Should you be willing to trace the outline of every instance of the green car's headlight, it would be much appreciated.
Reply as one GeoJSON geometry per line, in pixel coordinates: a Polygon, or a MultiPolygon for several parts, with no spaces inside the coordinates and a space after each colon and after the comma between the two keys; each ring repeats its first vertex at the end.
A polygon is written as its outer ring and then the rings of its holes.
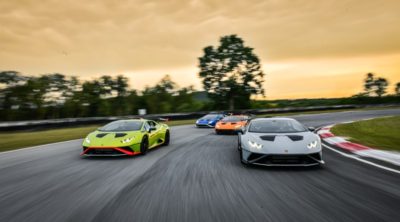
{"type": "Polygon", "coordinates": [[[129,138],[128,138],[121,141],[121,143],[129,143],[130,142],[135,138],[133,137],[129,138]]]}
{"type": "Polygon", "coordinates": [[[91,141],[90,140],[87,136],[85,139],[86,144],[87,142],[89,145],[91,141]]]}

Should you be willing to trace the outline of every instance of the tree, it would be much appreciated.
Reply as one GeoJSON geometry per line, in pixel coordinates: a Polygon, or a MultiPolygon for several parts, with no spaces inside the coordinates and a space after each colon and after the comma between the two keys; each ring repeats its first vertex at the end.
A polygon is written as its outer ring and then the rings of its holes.
{"type": "Polygon", "coordinates": [[[386,91],[388,84],[387,80],[383,78],[377,78],[374,82],[374,92],[378,97],[382,97],[386,92],[386,91]]]}
{"type": "Polygon", "coordinates": [[[253,53],[253,49],[244,45],[244,41],[239,37],[235,35],[228,35],[230,36],[225,36],[220,39],[220,44],[218,47],[208,46],[204,48],[204,55],[199,58],[199,65],[200,71],[199,75],[202,80],[203,85],[209,96],[215,102],[215,108],[225,108],[229,107],[230,111],[236,108],[248,108],[250,105],[250,96],[260,94],[264,95],[264,91],[262,84],[264,81],[264,74],[261,67],[259,58],[253,53]]]}
{"type": "Polygon", "coordinates": [[[373,96],[374,95],[380,97],[386,93],[386,89],[388,85],[388,83],[386,79],[380,77],[376,78],[375,78],[373,73],[368,73],[367,76],[364,81],[364,90],[365,94],[361,93],[359,95],[373,96]]]}
{"type": "Polygon", "coordinates": [[[400,96],[400,83],[399,81],[396,85],[395,90],[395,94],[398,96],[400,96]]]}
{"type": "Polygon", "coordinates": [[[368,73],[366,79],[364,81],[364,90],[366,95],[369,96],[370,96],[373,90],[374,84],[375,83],[374,74],[372,73],[368,73]]]}
{"type": "Polygon", "coordinates": [[[82,90],[80,99],[81,101],[82,106],[86,107],[85,111],[83,115],[86,116],[98,116],[101,103],[101,97],[105,95],[107,95],[102,87],[102,85],[99,80],[94,80],[92,81],[87,81],[82,84],[82,90]]]}
{"type": "Polygon", "coordinates": [[[11,107],[15,105],[15,99],[16,101],[15,95],[17,92],[18,85],[22,85],[26,83],[26,81],[30,78],[21,75],[19,72],[15,71],[1,71],[0,74],[0,109],[3,110],[7,110],[13,108],[11,107]]]}
{"type": "Polygon", "coordinates": [[[7,87],[15,85],[19,83],[27,80],[28,78],[29,77],[22,76],[19,72],[15,71],[1,71],[0,74],[0,84],[5,84],[7,87]]]}
{"type": "Polygon", "coordinates": [[[117,97],[119,98],[127,96],[129,84],[128,83],[128,78],[122,75],[118,75],[115,79],[114,81],[113,88],[117,93],[117,97]]]}
{"type": "Polygon", "coordinates": [[[153,87],[146,87],[144,91],[142,92],[143,96],[143,102],[147,108],[150,113],[160,113],[171,112],[173,105],[173,95],[177,87],[176,83],[172,81],[169,75],[167,75],[161,79],[159,83],[158,83],[153,87]]]}

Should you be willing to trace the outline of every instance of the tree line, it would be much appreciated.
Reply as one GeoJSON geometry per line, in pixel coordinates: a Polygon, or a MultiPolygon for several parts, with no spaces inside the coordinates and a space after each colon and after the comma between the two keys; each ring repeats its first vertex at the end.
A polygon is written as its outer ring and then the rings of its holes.
{"type": "Polygon", "coordinates": [[[139,109],[146,109],[148,113],[186,112],[207,109],[207,102],[196,101],[193,97],[194,91],[193,86],[179,88],[177,84],[167,75],[153,86],[147,86],[144,90],[140,91],[129,88],[128,78],[122,75],[114,77],[105,75],[93,80],[82,81],[75,77],[67,76],[59,73],[45,74],[38,76],[27,76],[15,71],[2,71],[0,74],[0,120],[4,121],[13,120],[58,118],[77,117],[110,116],[133,115],[137,114],[139,109]]]}

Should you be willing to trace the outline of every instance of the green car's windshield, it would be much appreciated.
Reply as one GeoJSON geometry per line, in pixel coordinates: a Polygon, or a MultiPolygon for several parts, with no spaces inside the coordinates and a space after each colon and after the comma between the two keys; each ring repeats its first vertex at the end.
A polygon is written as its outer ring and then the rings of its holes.
{"type": "Polygon", "coordinates": [[[108,132],[127,131],[137,131],[141,129],[143,124],[143,122],[141,121],[125,121],[121,120],[119,121],[115,121],[108,124],[98,129],[99,131],[108,132]]]}

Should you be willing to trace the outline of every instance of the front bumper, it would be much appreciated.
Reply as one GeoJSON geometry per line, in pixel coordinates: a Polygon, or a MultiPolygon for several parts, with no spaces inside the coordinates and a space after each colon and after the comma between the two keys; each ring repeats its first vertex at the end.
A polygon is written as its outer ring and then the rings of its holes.
{"type": "Polygon", "coordinates": [[[239,128],[233,129],[229,129],[215,128],[215,131],[218,133],[237,133],[241,131],[241,129],[239,128]]]}
{"type": "Polygon", "coordinates": [[[312,166],[321,165],[325,163],[322,159],[322,156],[320,152],[307,154],[267,154],[255,153],[248,151],[244,149],[241,149],[243,161],[249,164],[267,166],[312,166]]]}
{"type": "Polygon", "coordinates": [[[81,154],[81,155],[88,156],[124,156],[129,155],[127,156],[132,156],[140,154],[140,152],[136,152],[134,151],[129,147],[83,147],[83,151],[81,154]]]}

